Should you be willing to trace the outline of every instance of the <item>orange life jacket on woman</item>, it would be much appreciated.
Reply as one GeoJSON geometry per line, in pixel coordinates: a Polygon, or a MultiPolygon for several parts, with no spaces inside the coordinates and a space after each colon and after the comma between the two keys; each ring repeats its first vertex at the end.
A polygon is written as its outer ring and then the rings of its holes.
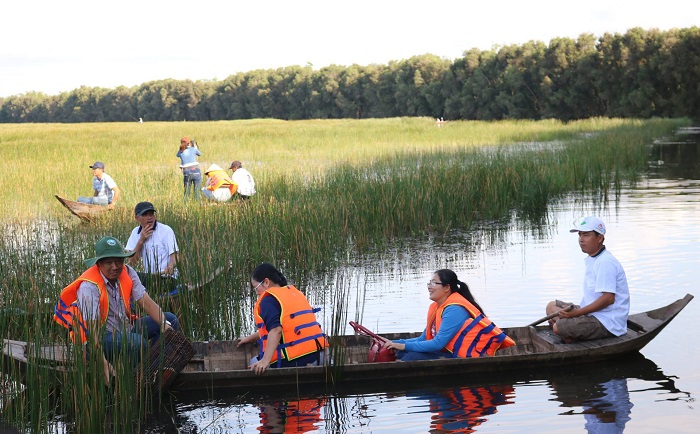
{"type": "MultiPolygon", "coordinates": [[[[62,290],[54,310],[54,320],[61,325],[69,329],[71,338],[75,343],[77,336],[76,331],[79,331],[79,335],[82,343],[87,341],[88,330],[78,306],[77,297],[77,293],[81,283],[85,281],[95,284],[99,289],[99,303],[100,321],[102,325],[106,322],[109,310],[109,297],[104,279],[96,264],[87,270],[77,279],[62,290]]],[[[133,320],[137,317],[131,314],[130,304],[133,282],[125,266],[118,277],[120,292],[125,305],[127,315],[133,320]]]]}
{"type": "Polygon", "coordinates": [[[209,179],[207,183],[206,189],[213,191],[221,187],[225,187],[229,189],[232,195],[237,191],[238,185],[234,183],[225,171],[221,170],[216,170],[214,171],[208,172],[209,179]]]}
{"type": "Polygon", "coordinates": [[[454,357],[466,358],[473,357],[480,357],[486,354],[492,357],[498,348],[505,348],[515,345],[515,342],[497,327],[472,304],[457,292],[453,292],[440,307],[435,301],[430,306],[427,317],[426,336],[427,340],[433,339],[433,321],[435,326],[435,336],[439,330],[444,309],[451,305],[458,305],[464,307],[468,312],[470,317],[445,347],[454,357]]]}
{"type": "Polygon", "coordinates": [[[266,352],[268,332],[265,326],[260,310],[260,303],[266,296],[274,296],[281,306],[280,322],[282,329],[281,341],[270,362],[277,361],[280,357],[288,361],[313,353],[329,346],[328,341],[319,324],[316,320],[315,314],[321,308],[312,308],[303,293],[290,284],[285,287],[276,287],[267,289],[257,300],[254,310],[254,316],[260,337],[262,352],[266,352]]]}

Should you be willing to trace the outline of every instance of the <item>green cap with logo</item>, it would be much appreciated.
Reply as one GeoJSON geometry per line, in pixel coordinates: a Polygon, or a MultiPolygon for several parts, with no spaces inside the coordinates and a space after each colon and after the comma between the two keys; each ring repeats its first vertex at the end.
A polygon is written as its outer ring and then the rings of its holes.
{"type": "Polygon", "coordinates": [[[135,251],[125,252],[121,243],[113,237],[107,236],[99,240],[95,245],[95,257],[84,260],[84,264],[89,267],[93,266],[98,260],[106,258],[125,258],[133,256],[136,252],[135,251]]]}

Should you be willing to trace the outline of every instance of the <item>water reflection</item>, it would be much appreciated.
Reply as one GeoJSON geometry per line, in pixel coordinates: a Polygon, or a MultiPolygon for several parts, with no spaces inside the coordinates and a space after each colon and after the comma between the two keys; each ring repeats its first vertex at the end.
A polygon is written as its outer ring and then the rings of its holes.
{"type": "MultiPolygon", "coordinates": [[[[555,395],[555,400],[561,402],[561,406],[571,409],[559,414],[566,416],[583,416],[585,430],[590,433],[623,433],[626,425],[631,419],[634,405],[630,393],[629,386],[635,378],[656,383],[657,387],[641,389],[637,391],[660,390],[671,393],[673,401],[680,395],[690,396],[690,394],[677,389],[673,378],[664,375],[655,363],[638,353],[633,357],[612,365],[602,366],[580,367],[568,372],[553,376],[549,381],[555,395]]],[[[632,389],[632,393],[638,392],[632,389]]]]}
{"type": "Polygon", "coordinates": [[[323,398],[305,398],[307,399],[285,400],[268,403],[264,403],[259,406],[261,423],[257,431],[265,434],[282,433],[304,433],[318,430],[318,427],[322,421],[321,411],[327,401],[323,398]]]}
{"type": "Polygon", "coordinates": [[[488,420],[487,416],[495,414],[498,406],[513,403],[515,388],[511,385],[491,385],[489,386],[481,386],[463,387],[430,392],[407,393],[407,396],[425,400],[429,403],[430,421],[428,432],[435,433],[469,433],[476,432],[475,428],[488,420]]]}

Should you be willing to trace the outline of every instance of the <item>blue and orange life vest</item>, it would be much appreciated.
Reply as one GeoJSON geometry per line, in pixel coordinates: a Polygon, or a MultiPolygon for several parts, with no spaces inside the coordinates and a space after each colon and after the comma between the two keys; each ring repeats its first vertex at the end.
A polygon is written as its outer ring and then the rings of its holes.
{"type": "Polygon", "coordinates": [[[329,343],[319,324],[316,319],[315,314],[321,308],[312,308],[303,293],[290,284],[285,287],[276,287],[267,289],[257,300],[254,310],[255,321],[260,337],[260,346],[264,355],[267,345],[268,331],[265,326],[260,310],[260,304],[264,297],[271,296],[275,297],[281,306],[280,322],[282,330],[282,337],[276,351],[271,360],[273,362],[282,359],[290,361],[328,347],[329,343]]]}
{"type": "Polygon", "coordinates": [[[207,183],[206,189],[213,191],[221,187],[224,187],[229,189],[232,195],[237,191],[238,185],[232,181],[227,172],[223,170],[216,170],[206,173],[209,179],[207,183]]]}
{"type": "Polygon", "coordinates": [[[464,307],[468,312],[470,317],[445,347],[453,356],[462,358],[479,357],[486,355],[493,356],[498,349],[512,346],[516,343],[503,332],[472,304],[457,292],[453,292],[442,305],[438,306],[436,302],[432,303],[429,309],[427,318],[426,335],[427,340],[433,339],[433,322],[436,335],[440,327],[443,313],[445,308],[451,305],[458,305],[464,307]]]}
{"type": "MultiPolygon", "coordinates": [[[[84,343],[87,341],[88,331],[87,326],[84,321],[77,302],[77,293],[81,283],[85,280],[96,285],[99,289],[99,303],[100,321],[102,325],[106,322],[109,310],[109,297],[103,277],[99,270],[98,266],[94,265],[87,270],[77,279],[62,290],[54,310],[54,320],[61,325],[69,329],[71,338],[75,343],[77,337],[80,336],[80,343],[84,343]],[[79,330],[79,334],[75,333],[79,330]]],[[[137,316],[131,315],[130,302],[133,285],[133,282],[129,275],[125,266],[118,279],[121,296],[124,301],[127,315],[133,320],[137,316]]]]}

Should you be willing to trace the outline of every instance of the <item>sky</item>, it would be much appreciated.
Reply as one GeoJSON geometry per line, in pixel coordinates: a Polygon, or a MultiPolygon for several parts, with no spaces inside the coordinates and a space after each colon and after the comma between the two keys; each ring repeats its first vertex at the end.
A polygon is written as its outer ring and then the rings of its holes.
{"type": "Polygon", "coordinates": [[[0,97],[39,91],[51,95],[85,86],[110,88],[139,85],[148,81],[165,79],[222,80],[235,73],[297,65],[312,65],[316,70],[329,65],[382,64],[428,53],[452,60],[461,57],[464,51],[474,48],[485,50],[500,46],[523,43],[534,40],[546,43],[557,37],[576,38],[585,32],[600,37],[606,33],[623,33],[634,27],[665,30],[697,26],[700,22],[700,2],[682,0],[589,0],[579,1],[545,0],[457,1],[371,0],[336,1],[330,0],[271,0],[242,2],[237,0],[123,0],[119,1],[71,0],[3,0],[0,6],[0,27],[4,33],[0,43],[0,97]]]}

